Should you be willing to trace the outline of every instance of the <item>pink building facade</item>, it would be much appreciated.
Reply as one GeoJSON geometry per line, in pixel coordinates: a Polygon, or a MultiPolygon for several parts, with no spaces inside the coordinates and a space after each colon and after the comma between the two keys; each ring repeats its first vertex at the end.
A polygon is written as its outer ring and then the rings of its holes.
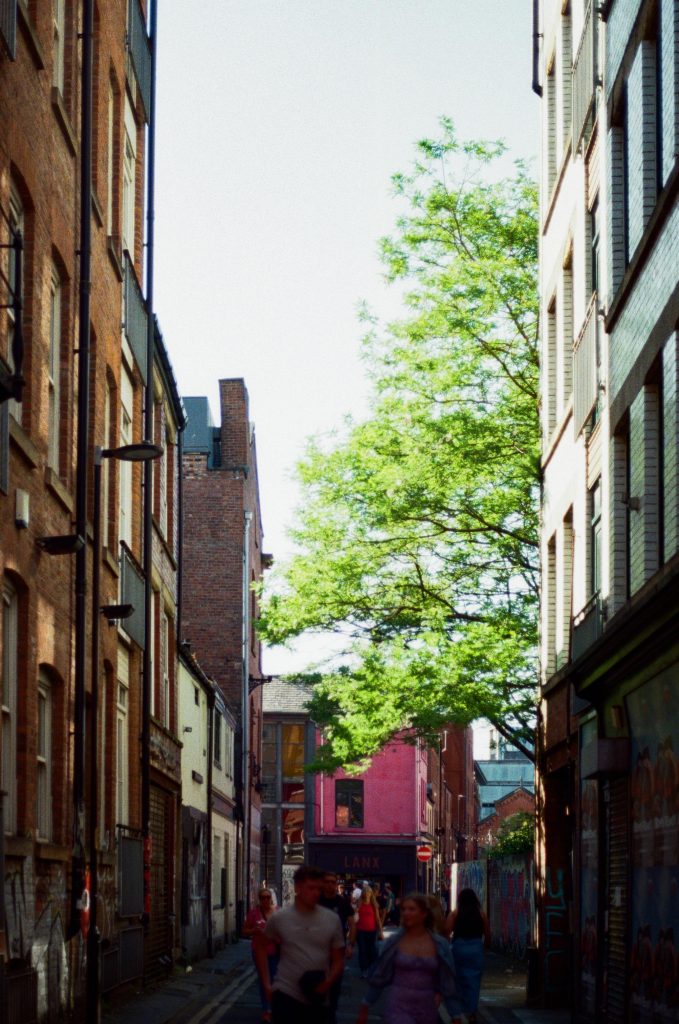
{"type": "Polygon", "coordinates": [[[348,775],[341,770],[332,776],[321,774],[316,777],[313,834],[308,837],[308,862],[347,878],[383,882],[390,881],[396,892],[403,894],[414,888],[431,889],[431,866],[417,861],[417,846],[433,844],[431,794],[428,788],[428,750],[423,744],[414,745],[397,739],[375,756],[369,768],[359,775],[348,775]]]}

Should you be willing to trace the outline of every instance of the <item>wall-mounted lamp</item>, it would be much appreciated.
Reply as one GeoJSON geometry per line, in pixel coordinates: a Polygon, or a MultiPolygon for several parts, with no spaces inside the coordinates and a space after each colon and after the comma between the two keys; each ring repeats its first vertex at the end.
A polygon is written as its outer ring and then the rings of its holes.
{"type": "Polygon", "coordinates": [[[78,534],[71,534],[69,535],[62,535],[42,537],[36,538],[36,543],[41,550],[50,555],[58,555],[73,554],[80,550],[84,544],[84,538],[78,534]]]}

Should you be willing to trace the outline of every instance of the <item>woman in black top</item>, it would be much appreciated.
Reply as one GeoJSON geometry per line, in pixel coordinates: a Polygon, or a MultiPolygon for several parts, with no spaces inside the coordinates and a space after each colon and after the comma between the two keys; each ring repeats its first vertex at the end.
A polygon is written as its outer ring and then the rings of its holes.
{"type": "MultiPolygon", "coordinates": [[[[484,955],[483,948],[490,945],[490,933],[487,919],[481,908],[480,902],[473,889],[464,889],[458,894],[456,909],[448,916],[447,927],[452,936],[452,948],[459,996],[463,1012],[467,1014],[469,1024],[475,1024],[479,998],[484,955]]],[[[459,1024],[460,1018],[453,1020],[453,1024],[459,1024]]]]}

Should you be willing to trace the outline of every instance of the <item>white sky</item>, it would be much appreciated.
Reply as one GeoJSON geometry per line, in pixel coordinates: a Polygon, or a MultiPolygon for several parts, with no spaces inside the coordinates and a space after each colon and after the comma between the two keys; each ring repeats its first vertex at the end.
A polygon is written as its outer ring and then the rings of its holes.
{"type": "MultiPolygon", "coordinates": [[[[265,546],[279,560],[291,550],[284,531],[292,522],[298,495],[289,476],[308,436],[340,426],[345,412],[362,413],[367,390],[357,352],[362,330],[356,319],[357,302],[365,298],[376,313],[393,317],[398,311],[397,297],[383,285],[376,241],[391,230],[398,210],[390,189],[391,173],[410,170],[416,139],[436,135],[439,116],[452,116],[462,137],[506,138],[514,156],[531,157],[537,152],[538,101],[531,91],[531,0],[161,0],[159,7],[156,233],[156,309],[182,395],[208,395],[218,422],[218,378],[244,376],[250,395],[250,413],[256,427],[265,546]]],[[[312,647],[301,643],[298,653],[268,652],[264,670],[275,673],[302,667],[312,647]]]]}

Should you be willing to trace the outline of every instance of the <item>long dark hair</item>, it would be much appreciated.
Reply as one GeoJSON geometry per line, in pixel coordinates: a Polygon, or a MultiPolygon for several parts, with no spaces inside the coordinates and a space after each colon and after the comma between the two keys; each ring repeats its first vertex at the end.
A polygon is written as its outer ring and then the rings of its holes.
{"type": "Polygon", "coordinates": [[[473,889],[469,888],[465,888],[458,893],[456,906],[457,914],[455,925],[456,930],[460,927],[461,929],[476,928],[480,928],[483,932],[483,918],[479,899],[473,889]]]}

